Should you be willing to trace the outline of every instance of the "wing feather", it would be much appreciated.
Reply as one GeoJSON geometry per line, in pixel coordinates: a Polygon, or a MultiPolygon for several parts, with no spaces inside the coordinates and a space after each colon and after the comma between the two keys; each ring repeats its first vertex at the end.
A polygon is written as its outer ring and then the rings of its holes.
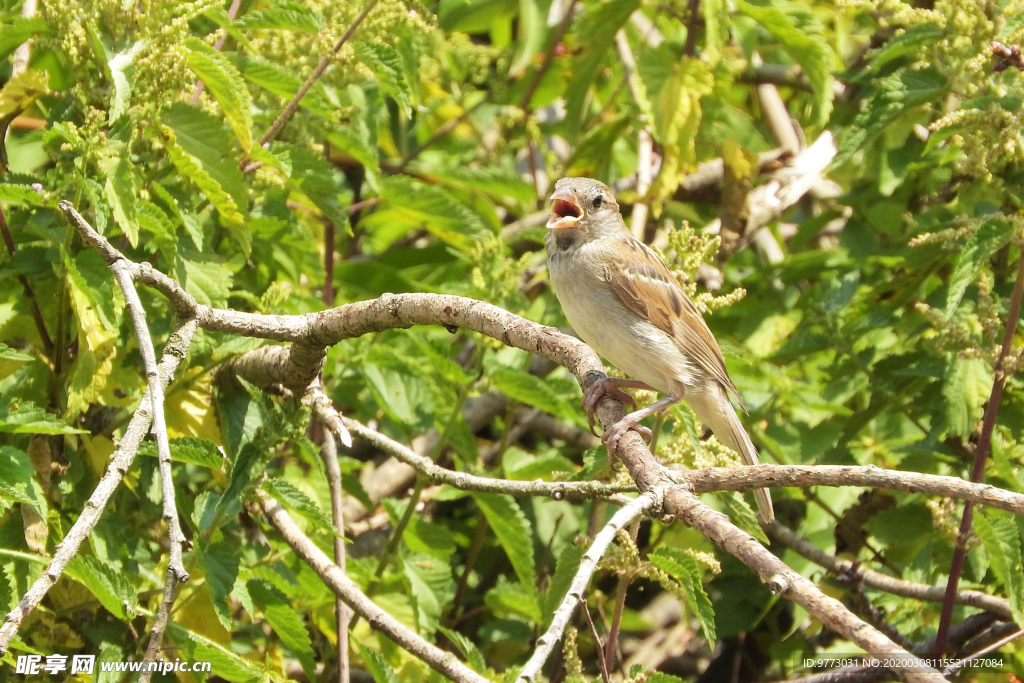
{"type": "Polygon", "coordinates": [[[738,397],[738,393],[729,376],[721,350],[697,307],[686,297],[675,278],[657,255],[640,241],[630,236],[627,247],[633,251],[636,258],[612,260],[607,271],[607,278],[613,290],[628,308],[671,336],[697,367],[713,377],[738,397]]]}

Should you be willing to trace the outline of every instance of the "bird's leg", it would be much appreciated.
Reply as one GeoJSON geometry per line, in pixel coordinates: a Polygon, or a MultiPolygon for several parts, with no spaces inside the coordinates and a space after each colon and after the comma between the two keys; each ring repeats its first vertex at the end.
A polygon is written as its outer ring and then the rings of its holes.
{"type": "Polygon", "coordinates": [[[612,378],[605,375],[590,385],[583,396],[582,407],[586,411],[590,432],[594,434],[596,404],[604,394],[610,394],[618,398],[624,403],[628,404],[635,408],[636,404],[635,399],[621,389],[622,387],[654,390],[650,386],[638,380],[617,378],[612,378]]]}
{"type": "Polygon", "coordinates": [[[682,395],[671,394],[644,408],[628,414],[612,425],[606,430],[602,440],[608,451],[610,462],[613,461],[617,443],[628,430],[635,429],[648,441],[651,435],[650,430],[638,424],[641,420],[674,404],[681,400],[682,395]]]}

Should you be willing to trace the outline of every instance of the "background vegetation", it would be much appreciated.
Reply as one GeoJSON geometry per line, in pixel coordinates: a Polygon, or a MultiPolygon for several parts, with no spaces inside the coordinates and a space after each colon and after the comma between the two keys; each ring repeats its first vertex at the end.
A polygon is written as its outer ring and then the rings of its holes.
{"type": "MultiPolygon", "coordinates": [[[[643,229],[703,305],[749,411],[746,422],[767,463],[856,464],[969,478],[995,376],[1006,378],[984,481],[1020,492],[1024,414],[1018,337],[999,355],[1021,252],[1022,71],[1012,47],[1024,41],[1024,7],[1020,1],[590,0],[380,0],[360,22],[362,5],[348,2],[43,0],[34,12],[0,1],[0,120],[7,131],[6,170],[0,181],[4,254],[0,262],[0,610],[12,610],[81,512],[140,398],[146,375],[123,300],[102,259],[67,226],[55,203],[65,198],[129,257],[177,279],[201,304],[264,313],[301,314],[397,291],[477,297],[549,326],[566,324],[545,279],[542,214],[555,178],[582,174],[614,183],[627,221],[646,211],[643,229]],[[839,148],[824,182],[759,232],[750,193],[827,130],[839,148]],[[282,128],[271,127],[322,59],[331,63],[282,128]],[[797,147],[767,113],[773,92],[785,106],[797,147]],[[691,188],[699,163],[724,159],[719,179],[691,188]]],[[[178,507],[191,548],[164,644],[184,660],[212,660],[219,680],[325,680],[337,669],[334,595],[261,518],[244,509],[232,466],[250,444],[263,488],[290,507],[323,549],[331,548],[330,498],[316,443],[324,437],[291,402],[214,384],[216,367],[262,342],[200,330],[166,395],[178,507]]],[[[565,589],[586,543],[612,512],[606,503],[471,494],[379,467],[386,455],[358,437],[340,456],[347,494],[348,575],[390,613],[495,680],[522,665],[565,589]]],[[[473,333],[420,326],[361,336],[330,348],[322,377],[337,409],[453,469],[515,479],[622,478],[587,432],[575,379],[473,333]]],[[[602,638],[621,610],[621,676],[655,669],[691,680],[779,678],[798,670],[798,654],[852,651],[793,603],[774,597],[739,561],[683,525],[647,520],[611,551],[588,597],[588,609],[602,638]]],[[[93,653],[110,662],[141,655],[161,597],[167,558],[156,457],[138,458],[83,549],[17,634],[2,666],[24,653],[93,653]]],[[[951,498],[832,487],[773,491],[780,520],[819,548],[906,580],[945,586],[962,508],[951,498]]],[[[979,511],[960,585],[1006,597],[1023,625],[1020,517],[979,511]]],[[[935,635],[941,604],[918,602],[838,580],[776,541],[775,552],[835,596],[914,643],[935,635]]],[[[693,467],[734,462],[681,406],[660,427],[658,459],[693,467]]],[[[353,629],[352,666],[407,681],[439,676],[358,619],[353,629]]],[[[549,671],[552,679],[599,677],[594,634],[581,615],[569,644],[549,671]]],[[[165,296],[141,289],[158,350],[177,324],[165,296]]],[[[757,534],[751,510],[738,493],[703,496],[757,534]]],[[[1024,667],[1024,651],[1004,647],[1005,670],[1024,667]]]]}

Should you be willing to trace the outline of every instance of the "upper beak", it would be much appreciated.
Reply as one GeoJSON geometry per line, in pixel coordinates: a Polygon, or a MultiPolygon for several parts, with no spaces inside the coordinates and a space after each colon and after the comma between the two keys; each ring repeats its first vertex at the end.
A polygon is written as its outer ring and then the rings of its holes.
{"type": "Polygon", "coordinates": [[[583,212],[574,193],[568,188],[557,188],[550,198],[552,202],[551,215],[546,225],[548,229],[559,229],[572,228],[582,218],[583,212]]]}

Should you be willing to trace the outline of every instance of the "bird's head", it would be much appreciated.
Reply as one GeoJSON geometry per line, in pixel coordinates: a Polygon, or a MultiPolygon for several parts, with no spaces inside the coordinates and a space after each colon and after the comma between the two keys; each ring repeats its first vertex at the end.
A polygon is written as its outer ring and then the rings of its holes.
{"type": "Polygon", "coordinates": [[[555,185],[555,189],[551,197],[551,214],[547,223],[547,229],[554,231],[579,231],[584,233],[587,239],[591,239],[620,231],[624,226],[617,203],[610,188],[602,182],[587,178],[578,177],[560,179],[555,185]]]}

